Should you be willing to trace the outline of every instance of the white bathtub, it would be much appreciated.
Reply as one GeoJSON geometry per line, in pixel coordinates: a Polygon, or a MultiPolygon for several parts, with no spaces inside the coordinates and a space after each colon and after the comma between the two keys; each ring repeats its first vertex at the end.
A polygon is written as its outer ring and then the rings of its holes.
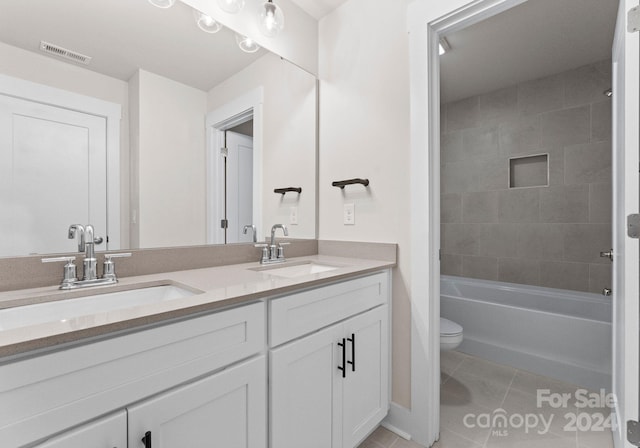
{"type": "Polygon", "coordinates": [[[563,290],[449,276],[441,276],[441,316],[463,325],[464,340],[458,350],[473,355],[596,390],[603,388],[611,390],[612,312],[610,299],[600,295],[563,290]]]}

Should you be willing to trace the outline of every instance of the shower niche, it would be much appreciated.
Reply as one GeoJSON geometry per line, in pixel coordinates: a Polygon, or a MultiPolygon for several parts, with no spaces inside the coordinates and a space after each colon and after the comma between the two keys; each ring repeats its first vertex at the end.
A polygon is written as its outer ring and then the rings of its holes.
{"type": "Polygon", "coordinates": [[[549,165],[548,154],[540,154],[527,156],[511,158],[509,160],[509,188],[544,187],[549,186],[549,165]]]}

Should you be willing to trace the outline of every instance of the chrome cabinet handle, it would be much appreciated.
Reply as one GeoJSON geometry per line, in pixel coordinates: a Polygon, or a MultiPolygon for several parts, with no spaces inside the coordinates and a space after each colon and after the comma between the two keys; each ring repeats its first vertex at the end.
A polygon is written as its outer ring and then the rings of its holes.
{"type": "Polygon", "coordinates": [[[602,293],[603,296],[608,297],[612,295],[612,290],[609,288],[605,288],[607,287],[603,288],[602,293]]]}

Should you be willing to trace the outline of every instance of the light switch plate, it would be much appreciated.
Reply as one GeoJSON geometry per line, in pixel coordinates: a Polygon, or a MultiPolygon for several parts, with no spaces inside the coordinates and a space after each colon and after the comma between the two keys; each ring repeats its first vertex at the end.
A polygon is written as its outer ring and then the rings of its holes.
{"type": "Polygon", "coordinates": [[[292,225],[298,225],[298,208],[297,206],[294,206],[290,207],[290,212],[289,223],[292,225]]]}
{"type": "Polygon", "coordinates": [[[348,204],[344,204],[344,214],[343,219],[344,225],[355,225],[355,205],[352,203],[348,204]]]}

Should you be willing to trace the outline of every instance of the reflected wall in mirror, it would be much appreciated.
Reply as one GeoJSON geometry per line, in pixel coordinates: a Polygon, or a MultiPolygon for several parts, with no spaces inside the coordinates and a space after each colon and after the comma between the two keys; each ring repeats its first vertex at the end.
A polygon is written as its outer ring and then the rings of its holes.
{"type": "Polygon", "coordinates": [[[88,2],[84,0],[5,0],[0,8],[0,122],[4,132],[0,142],[0,232],[0,257],[73,251],[77,245],[66,238],[69,224],[94,224],[97,236],[105,236],[101,250],[196,245],[251,240],[251,234],[242,235],[244,225],[255,225],[261,239],[275,222],[289,224],[294,214],[299,224],[288,226],[291,238],[316,238],[316,77],[265,50],[250,55],[239,50],[233,31],[224,29],[212,35],[197,28],[194,10],[179,1],[170,9],[155,8],[146,0],[113,0],[109,2],[88,2]],[[223,139],[233,134],[230,129],[239,116],[247,118],[253,149],[249,157],[221,151],[222,145],[235,152],[223,139]],[[41,50],[41,40],[92,58],[88,66],[41,50]],[[274,194],[273,189],[292,186],[303,188],[302,193],[274,194]],[[236,110],[249,96],[252,100],[245,110],[236,110]],[[241,169],[231,161],[245,160],[241,169]]]}

